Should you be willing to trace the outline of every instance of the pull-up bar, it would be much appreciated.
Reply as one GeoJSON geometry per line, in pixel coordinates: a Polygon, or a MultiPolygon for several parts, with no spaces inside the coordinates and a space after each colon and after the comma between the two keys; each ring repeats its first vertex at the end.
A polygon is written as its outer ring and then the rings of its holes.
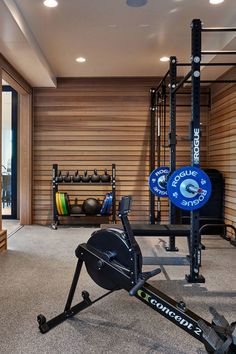
{"type": "MultiPolygon", "coordinates": [[[[190,90],[189,92],[178,92],[175,94],[180,95],[187,95],[191,94],[190,90]]],[[[209,95],[209,92],[200,92],[200,95],[209,95]]],[[[167,96],[168,98],[168,93],[167,96]]]]}
{"type": "Polygon", "coordinates": [[[204,32],[231,32],[236,31],[236,27],[208,27],[204,28],[204,26],[201,30],[204,32]]]}
{"type": "Polygon", "coordinates": [[[236,51],[230,50],[232,51],[216,50],[218,51],[214,50],[209,50],[205,51],[201,51],[201,54],[204,55],[218,55],[216,54],[223,55],[236,55],[236,51]]]}
{"type": "MultiPolygon", "coordinates": [[[[236,63],[200,63],[200,66],[236,66],[236,63]]],[[[183,66],[190,66],[193,64],[189,63],[177,63],[176,65],[181,67],[181,66],[185,67],[183,66]]]]}
{"type": "Polygon", "coordinates": [[[236,80],[232,80],[234,79],[230,80],[201,80],[201,83],[236,83],[236,80]]]}
{"type": "MultiPolygon", "coordinates": [[[[210,83],[208,84],[213,83],[227,83],[225,84],[232,83],[236,83],[236,80],[202,80],[199,82],[203,83],[207,83],[205,84],[210,83]]],[[[190,83],[192,82],[188,80],[187,82],[186,80],[186,83],[190,83]]]]}

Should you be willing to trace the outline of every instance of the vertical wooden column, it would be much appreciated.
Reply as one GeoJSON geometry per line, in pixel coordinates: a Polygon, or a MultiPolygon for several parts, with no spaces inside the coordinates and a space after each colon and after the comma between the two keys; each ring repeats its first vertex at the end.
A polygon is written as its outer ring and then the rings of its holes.
{"type": "MultiPolygon", "coordinates": [[[[19,133],[20,143],[18,149],[18,157],[20,161],[19,165],[20,191],[20,220],[21,224],[32,224],[32,128],[32,88],[28,83],[14,68],[0,52],[0,80],[4,79],[12,87],[19,93],[19,125],[20,135],[19,133]]],[[[1,199],[0,195],[0,251],[1,251],[3,235],[2,234],[2,220],[1,199]]],[[[2,89],[1,87],[0,96],[0,113],[2,118],[2,110],[1,106],[2,94],[2,89]]],[[[0,137],[0,162],[1,160],[1,143],[2,137],[0,137]]],[[[2,125],[0,121],[0,130],[2,130],[2,125]]],[[[1,186],[1,180],[0,182],[0,188],[1,186]]]]}
{"type": "MultiPolygon", "coordinates": [[[[0,192],[0,252],[7,249],[7,234],[6,230],[2,230],[2,193],[0,192]]],[[[2,70],[0,66],[0,165],[2,165],[2,70]]],[[[2,190],[2,177],[1,175],[0,182],[0,191],[3,191],[2,190]]]]}
{"type": "MultiPolygon", "coordinates": [[[[2,70],[0,66],[0,79],[1,83],[0,88],[0,114],[1,118],[0,125],[0,164],[2,167],[2,70]]],[[[0,230],[2,230],[2,193],[0,193],[0,226],[0,230]]],[[[1,171],[0,186],[0,192],[2,189],[2,173],[1,171]]]]}
{"type": "Polygon", "coordinates": [[[20,223],[26,225],[32,224],[32,94],[22,94],[21,92],[19,101],[20,105],[20,145],[19,149],[20,167],[20,223]]]}
{"type": "MultiPolygon", "coordinates": [[[[0,66],[0,68],[0,103],[0,165],[2,165],[2,70],[0,66]]],[[[0,230],[2,230],[2,193],[0,193],[0,230]]],[[[2,176],[0,179],[0,191],[2,191],[2,176]]]]}

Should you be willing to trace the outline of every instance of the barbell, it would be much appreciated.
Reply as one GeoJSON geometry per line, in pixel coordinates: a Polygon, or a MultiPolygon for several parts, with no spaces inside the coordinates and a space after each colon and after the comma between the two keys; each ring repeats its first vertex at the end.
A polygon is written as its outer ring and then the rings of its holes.
{"type": "Polygon", "coordinates": [[[160,167],[152,171],[149,177],[149,187],[152,193],[159,197],[166,197],[170,198],[171,202],[175,205],[181,209],[187,210],[189,211],[199,209],[206,204],[209,199],[211,195],[212,188],[210,179],[206,173],[202,170],[193,166],[187,166],[179,168],[170,175],[169,167],[163,166],[165,167],[160,167]]]}

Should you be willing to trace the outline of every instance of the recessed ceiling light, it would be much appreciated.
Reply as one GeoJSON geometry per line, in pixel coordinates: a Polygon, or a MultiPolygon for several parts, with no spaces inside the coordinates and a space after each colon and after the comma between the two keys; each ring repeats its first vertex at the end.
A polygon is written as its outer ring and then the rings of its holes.
{"type": "Polygon", "coordinates": [[[223,0],[209,0],[210,5],[211,4],[215,4],[213,5],[219,4],[225,1],[223,0]]]}
{"type": "Polygon", "coordinates": [[[82,63],[86,62],[86,58],[82,57],[78,57],[76,60],[77,62],[82,63]]]}
{"type": "Polygon", "coordinates": [[[58,2],[55,0],[45,0],[44,3],[45,6],[48,7],[52,7],[50,8],[58,6],[58,2]]]}
{"type": "Polygon", "coordinates": [[[178,11],[178,8],[174,8],[169,11],[170,14],[174,13],[178,11]]]}
{"type": "Polygon", "coordinates": [[[166,62],[169,61],[169,57],[164,56],[160,58],[161,63],[162,62],[166,62]]]}
{"type": "Polygon", "coordinates": [[[127,0],[127,2],[126,2],[128,6],[135,7],[139,7],[143,6],[147,4],[147,0],[127,0]]]}

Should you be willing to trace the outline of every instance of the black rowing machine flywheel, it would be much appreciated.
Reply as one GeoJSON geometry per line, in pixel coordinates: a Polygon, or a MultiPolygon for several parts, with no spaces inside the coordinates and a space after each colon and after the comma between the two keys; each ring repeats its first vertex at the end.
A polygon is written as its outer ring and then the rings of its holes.
{"type": "MultiPolygon", "coordinates": [[[[129,276],[132,268],[132,262],[129,242],[124,232],[119,229],[111,228],[109,229],[99,230],[94,232],[89,239],[87,243],[88,247],[93,249],[99,254],[101,259],[98,261],[96,257],[90,257],[90,259],[85,261],[86,268],[88,273],[95,283],[101,287],[108,290],[118,290],[124,287],[120,283],[119,278],[116,271],[113,271],[112,267],[104,267],[104,260],[108,261],[117,268],[129,276]]],[[[137,243],[135,248],[138,259],[138,272],[141,272],[142,266],[142,253],[137,243]]]]}

